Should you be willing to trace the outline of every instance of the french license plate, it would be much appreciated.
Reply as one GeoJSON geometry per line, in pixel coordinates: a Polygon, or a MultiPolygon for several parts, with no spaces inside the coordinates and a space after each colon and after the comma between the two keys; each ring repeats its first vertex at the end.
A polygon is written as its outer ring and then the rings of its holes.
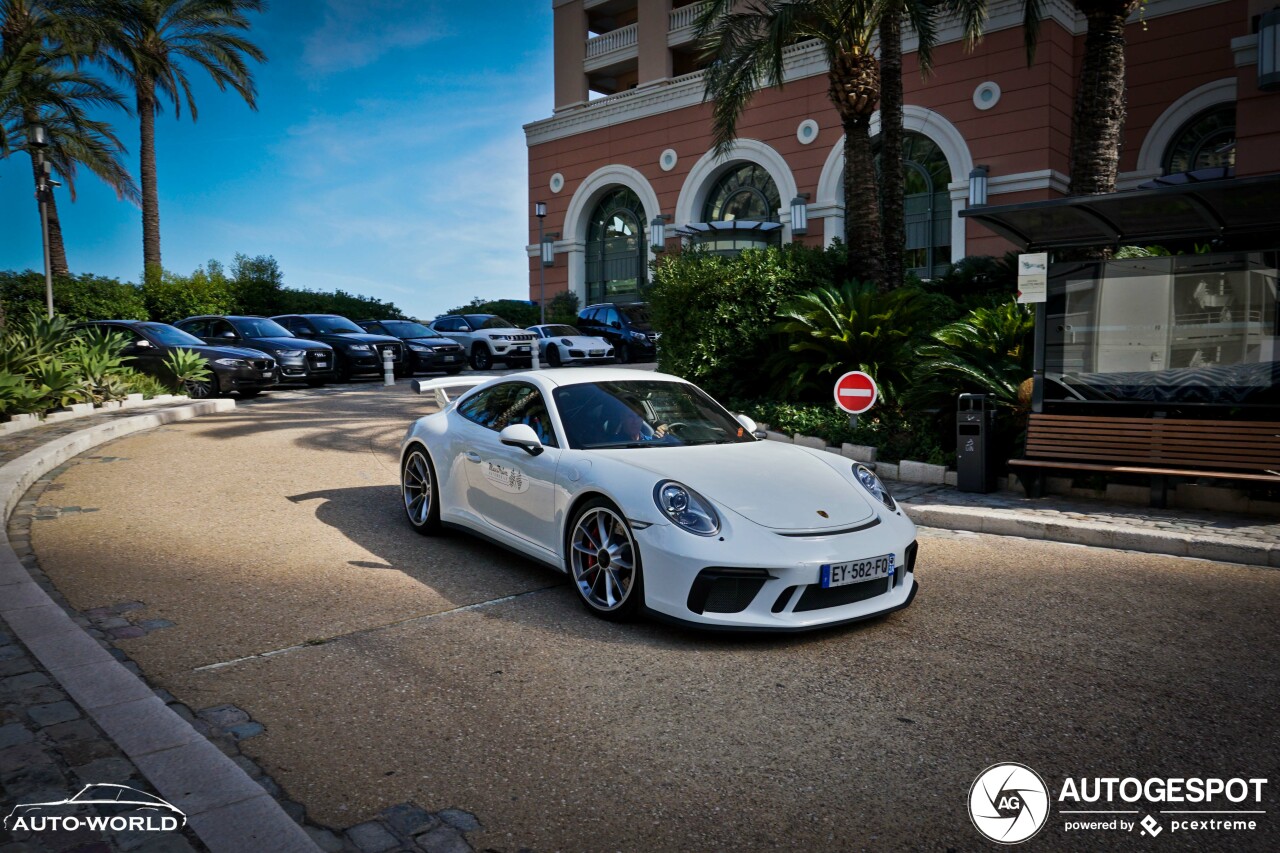
{"type": "Polygon", "coordinates": [[[315,368],[326,368],[328,363],[325,361],[315,361],[315,368]]]}
{"type": "Polygon", "coordinates": [[[448,355],[450,356],[444,356],[442,360],[445,362],[453,362],[457,360],[457,356],[448,355]]]}
{"type": "Polygon", "coordinates": [[[275,372],[271,371],[265,371],[261,374],[264,379],[268,379],[273,378],[275,372]]]}
{"type": "Polygon", "coordinates": [[[829,588],[848,585],[893,575],[895,570],[893,553],[861,560],[821,565],[820,584],[822,588],[829,588]]]}
{"type": "Polygon", "coordinates": [[[531,350],[530,346],[526,345],[515,346],[515,351],[520,352],[530,352],[531,350]]]}

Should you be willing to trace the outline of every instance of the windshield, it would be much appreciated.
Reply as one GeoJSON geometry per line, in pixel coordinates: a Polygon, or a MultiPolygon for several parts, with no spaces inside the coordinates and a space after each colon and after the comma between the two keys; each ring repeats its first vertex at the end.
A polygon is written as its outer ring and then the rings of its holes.
{"type": "Polygon", "coordinates": [[[747,442],[756,440],[737,420],[700,389],[685,383],[654,380],[628,380],[575,384],[556,388],[552,393],[571,448],[579,449],[629,448],[747,442]]]}
{"type": "Polygon", "coordinates": [[[261,318],[242,318],[231,321],[242,337],[294,337],[293,333],[272,320],[261,318]]]}
{"type": "Polygon", "coordinates": [[[496,315],[482,315],[465,315],[468,322],[476,329],[513,328],[512,324],[504,319],[496,315]]]}
{"type": "Polygon", "coordinates": [[[565,325],[543,326],[546,337],[580,336],[582,334],[579,330],[571,326],[565,325]]]}
{"type": "Polygon", "coordinates": [[[140,325],[149,337],[163,345],[179,347],[206,346],[204,341],[186,332],[168,324],[156,323],[145,323],[140,325]]]}
{"type": "Polygon", "coordinates": [[[649,310],[647,304],[629,304],[617,306],[620,311],[625,314],[632,324],[643,327],[651,327],[651,320],[649,310]]]}
{"type": "Polygon", "coordinates": [[[364,334],[364,330],[355,325],[352,321],[340,316],[314,316],[309,318],[311,322],[320,333],[353,333],[364,334]]]}
{"type": "Polygon", "coordinates": [[[379,321],[391,334],[403,338],[442,337],[438,333],[419,323],[407,321],[391,320],[379,321]]]}

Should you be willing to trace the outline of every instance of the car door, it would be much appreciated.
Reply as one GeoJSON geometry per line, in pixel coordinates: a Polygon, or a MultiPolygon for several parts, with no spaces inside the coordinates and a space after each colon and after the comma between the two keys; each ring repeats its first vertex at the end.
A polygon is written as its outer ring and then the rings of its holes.
{"type": "Polygon", "coordinates": [[[556,473],[561,451],[544,399],[536,387],[526,382],[506,382],[485,390],[483,400],[466,400],[457,410],[465,421],[462,452],[468,485],[468,501],[474,511],[495,527],[545,551],[556,551],[555,516],[556,473]],[[500,431],[511,424],[528,424],[543,442],[544,450],[535,456],[520,448],[503,445],[498,438],[500,431]]]}
{"type": "Polygon", "coordinates": [[[209,321],[206,335],[199,335],[208,343],[221,346],[239,346],[243,343],[235,329],[230,322],[224,319],[214,319],[209,321]]]}
{"type": "Polygon", "coordinates": [[[168,353],[167,349],[152,342],[141,333],[130,327],[117,325],[103,325],[98,327],[104,331],[124,334],[129,340],[121,354],[128,359],[127,365],[138,371],[161,379],[166,382],[173,381],[172,373],[164,363],[168,353]]]}

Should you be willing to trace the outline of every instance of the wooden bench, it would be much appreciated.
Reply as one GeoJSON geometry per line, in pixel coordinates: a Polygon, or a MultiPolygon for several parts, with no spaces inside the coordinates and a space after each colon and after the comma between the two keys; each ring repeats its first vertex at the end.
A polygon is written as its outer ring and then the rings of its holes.
{"type": "Polygon", "coordinates": [[[1165,506],[1168,476],[1209,477],[1242,481],[1280,484],[1280,422],[1229,420],[1202,420],[1031,414],[1028,428],[1026,458],[1009,460],[1032,498],[1043,495],[1044,472],[1049,469],[1077,470],[1104,473],[1151,475],[1152,505],[1165,506]]]}

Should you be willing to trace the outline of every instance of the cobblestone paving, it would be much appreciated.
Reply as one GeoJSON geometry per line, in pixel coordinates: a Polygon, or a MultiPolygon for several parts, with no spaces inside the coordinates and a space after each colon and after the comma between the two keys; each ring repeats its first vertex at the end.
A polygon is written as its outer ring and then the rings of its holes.
{"type": "Polygon", "coordinates": [[[1138,529],[1183,534],[1192,537],[1266,545],[1280,545],[1280,519],[1185,509],[1158,509],[1055,496],[1033,499],[1010,492],[985,494],[961,492],[951,487],[900,483],[891,488],[896,499],[909,506],[951,506],[972,509],[988,509],[1029,513],[1046,520],[1083,521],[1112,525],[1118,528],[1138,529]]]}
{"type": "MultiPolygon", "coordinates": [[[[57,801],[70,797],[87,784],[113,783],[156,794],[131,762],[60,688],[0,619],[0,819],[20,803],[57,801]]],[[[320,826],[307,819],[304,805],[291,800],[260,766],[239,751],[239,742],[263,733],[264,727],[234,705],[221,705],[193,711],[163,689],[153,692],[265,788],[325,853],[382,853],[386,851],[424,851],[428,853],[470,853],[466,833],[480,829],[480,821],[467,811],[452,808],[432,813],[411,802],[391,806],[374,819],[345,829],[320,826]]],[[[146,608],[143,602],[124,602],[79,613],[73,609],[41,570],[30,543],[31,525],[71,514],[97,511],[94,507],[37,507],[42,493],[61,490],[56,479],[73,465],[125,461],[98,449],[75,458],[43,475],[21,499],[6,527],[10,545],[33,578],[80,625],[137,676],[146,680],[142,670],[112,641],[139,637],[174,625],[166,619],[136,619],[132,614],[146,608]]],[[[75,832],[11,833],[0,828],[0,853],[187,853],[206,849],[188,828],[179,833],[104,833],[82,829],[75,832]]],[[[106,421],[167,408],[161,407],[113,411],[28,430],[0,440],[0,465],[52,440],[106,421]]],[[[332,388],[281,391],[237,405],[256,406],[313,396],[324,396],[371,387],[356,384],[332,388]]]]}

